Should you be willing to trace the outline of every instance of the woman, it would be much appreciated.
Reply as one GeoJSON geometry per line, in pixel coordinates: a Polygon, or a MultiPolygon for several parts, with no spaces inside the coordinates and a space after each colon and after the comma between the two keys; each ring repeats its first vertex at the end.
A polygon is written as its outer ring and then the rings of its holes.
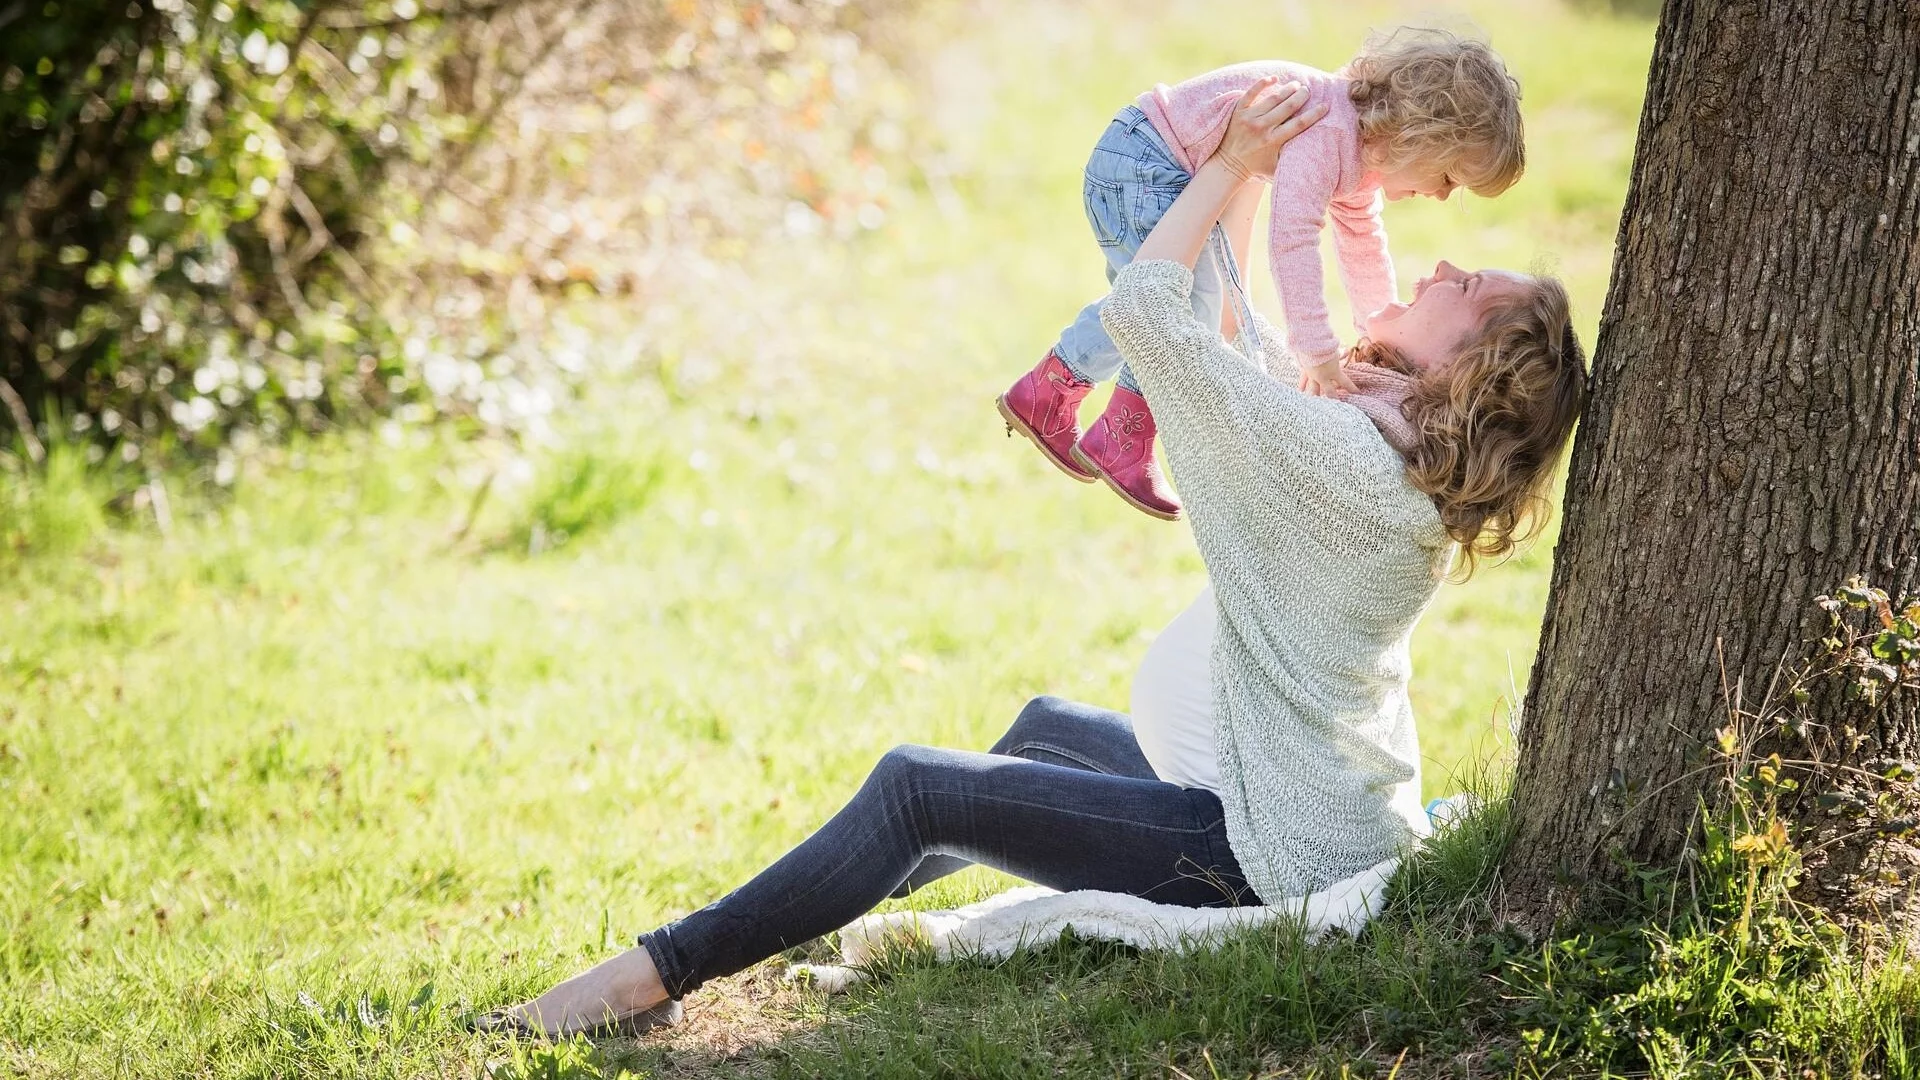
{"type": "Polygon", "coordinates": [[[1273,327],[1251,315],[1252,362],[1197,320],[1189,303],[1193,268],[1228,202],[1249,178],[1272,175],[1277,148],[1317,117],[1295,113],[1304,96],[1257,85],[1242,98],[1221,148],[1178,196],[1114,286],[1102,319],[1154,407],[1212,587],[1151,649],[1135,686],[1136,718],[1044,697],[1029,704],[989,754],[904,746],[885,754],[856,796],[814,835],[727,897],[641,937],[640,945],[525,1003],[480,1018],[483,1029],[633,1034],[677,1020],[687,991],[844,925],[876,904],[976,861],[1060,890],[1102,889],[1190,907],[1272,902],[1317,891],[1399,856],[1424,824],[1418,805],[1417,745],[1407,695],[1410,633],[1461,546],[1473,555],[1505,553],[1544,507],[1544,490],[1580,406],[1585,373],[1558,283],[1500,271],[1467,274],[1443,262],[1416,286],[1414,300],[1374,314],[1350,372],[1359,391],[1344,402],[1306,395],[1273,327]]]}

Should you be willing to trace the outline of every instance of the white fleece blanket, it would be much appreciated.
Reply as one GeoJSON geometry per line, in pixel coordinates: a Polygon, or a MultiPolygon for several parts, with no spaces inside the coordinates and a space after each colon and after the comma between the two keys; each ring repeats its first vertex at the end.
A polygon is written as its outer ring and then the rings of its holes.
{"type": "Polygon", "coordinates": [[[1315,894],[1274,905],[1230,908],[1192,908],[1153,903],[1127,894],[1085,890],[1064,893],[1041,887],[1018,888],[957,909],[926,912],[905,911],[865,916],[839,931],[840,965],[798,964],[788,968],[787,979],[807,981],[831,994],[840,992],[868,977],[863,969],[880,955],[889,940],[920,940],[930,943],[941,960],[957,956],[1006,957],[1021,947],[1054,941],[1069,927],[1079,936],[1120,942],[1144,949],[1185,951],[1210,945],[1226,932],[1291,917],[1303,924],[1310,940],[1336,929],[1355,935],[1382,909],[1386,886],[1399,862],[1391,859],[1315,894]]]}

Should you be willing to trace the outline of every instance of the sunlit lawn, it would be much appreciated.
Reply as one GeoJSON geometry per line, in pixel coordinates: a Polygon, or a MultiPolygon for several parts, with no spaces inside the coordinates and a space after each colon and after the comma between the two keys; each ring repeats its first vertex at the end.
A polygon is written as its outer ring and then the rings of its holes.
{"type": "MultiPolygon", "coordinates": [[[[966,19],[929,65],[930,111],[951,145],[952,188],[906,197],[883,231],[851,249],[755,253],[762,284],[722,326],[689,327],[680,343],[643,343],[643,377],[599,386],[563,418],[528,480],[508,468],[460,537],[486,457],[478,448],[343,437],[248,469],[231,495],[208,496],[198,475],[168,477],[175,516],[169,535],[125,499],[106,530],[91,528],[100,481],[0,482],[0,528],[26,547],[0,560],[0,1068],[28,1076],[426,1076],[591,1075],[665,1067],[655,1050],[533,1052],[461,1032],[458,1015],[519,997],[735,884],[824,819],[886,747],[905,741],[984,748],[1030,696],[1047,691],[1125,709],[1129,676],[1150,636],[1200,589],[1204,573],[1187,534],[1061,477],[1003,431],[990,402],[1103,282],[1079,207],[1078,169],[1106,117],[1143,85],[1263,53],[1337,66],[1370,26],[1420,9],[1388,3],[1207,3],[1043,6],[966,19]]],[[[708,1049],[770,1043],[755,1066],[773,1072],[1114,1075],[1212,1056],[1228,1076],[1279,1066],[1243,1037],[1198,1023],[1131,1027],[1085,988],[1142,959],[1073,950],[1005,968],[913,969],[883,989],[836,1002],[774,987],[771,970],[694,995],[672,1068],[699,1067],[708,1049]],[[912,1020],[920,1001],[954,1019],[936,1032],[912,1020]]],[[[1391,207],[1388,220],[1403,281],[1441,254],[1464,265],[1548,266],[1568,277],[1591,346],[1632,139],[1651,28],[1529,3],[1468,4],[1525,82],[1531,165],[1523,185],[1498,202],[1391,207]]],[[[1545,592],[1549,542],[1443,595],[1419,631],[1415,688],[1429,796],[1455,789],[1454,771],[1497,756],[1508,737],[1505,701],[1526,678],[1545,592]]],[[[974,871],[931,898],[962,901],[1004,883],[974,871]]],[[[1298,1048],[1339,1032],[1295,1032],[1298,1048]]]]}

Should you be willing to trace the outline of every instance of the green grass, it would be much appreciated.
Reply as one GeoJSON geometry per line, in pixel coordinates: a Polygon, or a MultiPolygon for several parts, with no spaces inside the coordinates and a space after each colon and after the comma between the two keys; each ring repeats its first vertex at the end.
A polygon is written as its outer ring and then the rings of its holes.
{"type": "MultiPolygon", "coordinates": [[[[1103,282],[1079,209],[1078,168],[1105,118],[1141,86],[1261,53],[1337,66],[1370,26],[1420,14],[1398,3],[1232,5],[1047,6],[960,20],[927,62],[928,118],[949,144],[950,181],[902,197],[887,229],[849,248],[757,251],[752,307],[666,334],[630,378],[595,386],[525,471],[479,447],[347,435],[250,461],[229,493],[185,472],[158,478],[171,513],[165,531],[147,478],[82,467],[78,450],[58,446],[51,468],[0,472],[0,1073],[39,1077],[575,1077],[639,1075],[1342,1075],[1416,1048],[1404,1077],[1520,1060],[1522,1024],[1489,1007],[1487,972],[1512,944],[1464,927],[1491,841],[1460,839],[1375,933],[1312,948],[1276,931],[1188,960],[1070,942],[992,966],[903,960],[891,980],[842,1000],[783,987],[769,965],[695,995],[688,1028],[661,1042],[537,1049],[461,1033],[456,1016],[527,995],[735,884],[824,820],[891,744],[988,745],[1030,695],[1052,692],[1121,708],[1143,646],[1204,582],[1189,536],[1053,474],[1025,445],[1004,439],[990,400],[1103,282]]],[[[1587,342],[1600,307],[1650,42],[1651,26],[1534,3],[1465,4],[1526,81],[1531,163],[1527,180],[1501,201],[1392,206],[1387,217],[1403,279],[1442,255],[1464,265],[1552,266],[1569,280],[1587,342]]],[[[1441,597],[1416,636],[1416,701],[1430,796],[1499,764],[1509,702],[1532,663],[1552,536],[1441,597]]],[[[969,871],[920,902],[964,902],[1005,884],[969,871]]]]}

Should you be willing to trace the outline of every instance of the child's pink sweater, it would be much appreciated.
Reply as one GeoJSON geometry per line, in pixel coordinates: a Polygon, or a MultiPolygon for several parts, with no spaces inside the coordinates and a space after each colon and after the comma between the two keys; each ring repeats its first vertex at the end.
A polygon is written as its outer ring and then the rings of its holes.
{"type": "Polygon", "coordinates": [[[1369,175],[1361,162],[1358,114],[1348,95],[1348,79],[1303,65],[1280,61],[1255,61],[1218,69],[1170,87],[1160,84],[1137,101],[1186,171],[1194,174],[1222,142],[1234,106],[1250,84],[1270,74],[1305,85],[1311,102],[1328,106],[1326,117],[1285,145],[1280,154],[1271,193],[1270,266],[1283,306],[1292,350],[1304,365],[1332,359],[1340,349],[1326,310],[1318,235],[1324,221],[1333,220],[1335,249],[1356,324],[1396,298],[1394,275],[1387,249],[1378,179],[1369,175]]]}

